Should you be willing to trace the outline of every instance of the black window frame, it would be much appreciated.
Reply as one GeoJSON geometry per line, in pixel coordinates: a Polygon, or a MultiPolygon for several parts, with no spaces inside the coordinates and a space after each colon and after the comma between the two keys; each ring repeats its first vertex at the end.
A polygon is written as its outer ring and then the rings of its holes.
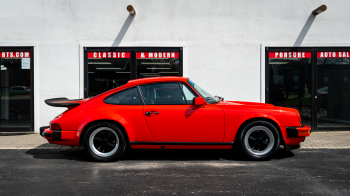
{"type": "MultiPolygon", "coordinates": [[[[177,76],[183,76],[183,47],[84,47],[84,94],[83,92],[84,98],[88,98],[88,52],[130,52],[130,80],[135,79],[137,79],[137,65],[136,52],[179,52],[179,75],[177,76]]],[[[98,93],[102,93],[104,92],[100,92],[98,93]]]]}
{"type": "Polygon", "coordinates": [[[265,90],[264,88],[265,94],[265,103],[269,103],[269,52],[281,51],[282,52],[297,52],[308,51],[312,53],[311,60],[311,76],[312,88],[311,95],[312,99],[311,104],[311,116],[312,114],[311,121],[312,119],[311,125],[312,131],[323,130],[348,130],[350,127],[343,127],[339,126],[331,127],[323,127],[317,126],[317,104],[318,100],[317,95],[318,83],[318,79],[317,52],[324,51],[334,52],[341,51],[350,51],[350,47],[338,46],[340,47],[334,46],[330,46],[326,47],[324,46],[316,47],[318,46],[310,47],[265,47],[265,90]]]}
{"type": "MultiPolygon", "coordinates": [[[[30,99],[30,111],[31,109],[30,116],[31,114],[30,121],[30,126],[26,127],[19,127],[21,128],[15,127],[0,127],[0,131],[7,132],[7,131],[14,132],[20,132],[27,131],[34,132],[34,108],[34,93],[35,89],[34,82],[34,62],[35,54],[34,47],[32,46],[1,46],[0,48],[0,52],[12,51],[13,52],[22,52],[26,51],[30,52],[30,99]]],[[[0,104],[0,108],[1,110],[1,106],[0,104]]]]}

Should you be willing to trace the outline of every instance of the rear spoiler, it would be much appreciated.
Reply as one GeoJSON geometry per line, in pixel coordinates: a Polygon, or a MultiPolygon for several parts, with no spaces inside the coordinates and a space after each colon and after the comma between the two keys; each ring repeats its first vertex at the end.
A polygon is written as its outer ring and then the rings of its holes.
{"type": "Polygon", "coordinates": [[[45,100],[45,103],[50,106],[57,107],[75,107],[80,105],[83,99],[74,99],[70,100],[64,97],[60,98],[56,98],[50,99],[45,100]]]}

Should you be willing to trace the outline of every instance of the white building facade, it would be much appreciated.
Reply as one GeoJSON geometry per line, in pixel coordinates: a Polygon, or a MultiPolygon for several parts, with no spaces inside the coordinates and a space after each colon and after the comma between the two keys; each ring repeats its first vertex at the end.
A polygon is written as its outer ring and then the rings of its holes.
{"type": "Polygon", "coordinates": [[[178,0],[168,1],[154,0],[150,1],[134,0],[119,1],[113,0],[96,1],[92,0],[60,1],[32,0],[34,1],[17,0],[4,1],[0,9],[0,22],[1,106],[0,131],[30,130],[36,132],[65,109],[47,106],[43,100],[56,97],[79,98],[92,96],[124,84],[129,80],[137,78],[175,75],[189,77],[209,92],[229,100],[263,102],[299,109],[302,116],[302,121],[316,129],[347,129],[350,125],[350,27],[347,20],[350,2],[341,0],[309,1],[296,0],[246,1],[211,1],[207,0],[195,1],[178,0]],[[327,5],[327,10],[315,17],[311,12],[323,4],[327,5]],[[137,12],[132,16],[125,8],[131,4],[137,12]]]}

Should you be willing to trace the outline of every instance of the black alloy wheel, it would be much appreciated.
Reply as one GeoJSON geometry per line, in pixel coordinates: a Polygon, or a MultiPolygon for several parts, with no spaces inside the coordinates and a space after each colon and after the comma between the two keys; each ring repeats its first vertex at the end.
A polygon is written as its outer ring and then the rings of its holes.
{"type": "Polygon", "coordinates": [[[265,160],[270,159],[277,153],[280,143],[280,136],[279,132],[275,126],[268,122],[264,121],[253,121],[244,127],[240,133],[237,137],[239,137],[239,147],[244,156],[250,159],[257,160],[265,160]]]}
{"type": "Polygon", "coordinates": [[[115,125],[111,123],[97,123],[89,128],[86,133],[84,139],[84,148],[89,156],[93,159],[99,161],[113,161],[118,159],[122,155],[125,150],[126,145],[125,138],[121,130],[115,125]]]}

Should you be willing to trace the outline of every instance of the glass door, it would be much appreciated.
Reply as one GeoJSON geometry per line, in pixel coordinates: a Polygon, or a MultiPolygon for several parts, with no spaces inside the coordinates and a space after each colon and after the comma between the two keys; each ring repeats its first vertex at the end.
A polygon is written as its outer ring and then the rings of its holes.
{"type": "Polygon", "coordinates": [[[288,107],[297,109],[300,113],[301,117],[301,123],[312,127],[313,122],[312,99],[313,84],[312,75],[312,56],[313,50],[305,48],[301,49],[286,49],[282,48],[270,49],[266,51],[267,55],[267,64],[266,71],[267,75],[266,80],[266,102],[278,106],[288,107]]]}
{"type": "Polygon", "coordinates": [[[1,67],[0,82],[0,95],[1,99],[0,106],[1,115],[0,126],[0,130],[11,130],[18,129],[22,131],[30,130],[32,122],[32,90],[33,92],[32,83],[32,58],[33,54],[31,48],[0,48],[0,63],[1,67]]]}
{"type": "Polygon", "coordinates": [[[350,126],[350,55],[350,48],[316,48],[317,56],[317,75],[316,73],[317,81],[316,103],[317,121],[317,128],[349,128],[350,126]]]}

